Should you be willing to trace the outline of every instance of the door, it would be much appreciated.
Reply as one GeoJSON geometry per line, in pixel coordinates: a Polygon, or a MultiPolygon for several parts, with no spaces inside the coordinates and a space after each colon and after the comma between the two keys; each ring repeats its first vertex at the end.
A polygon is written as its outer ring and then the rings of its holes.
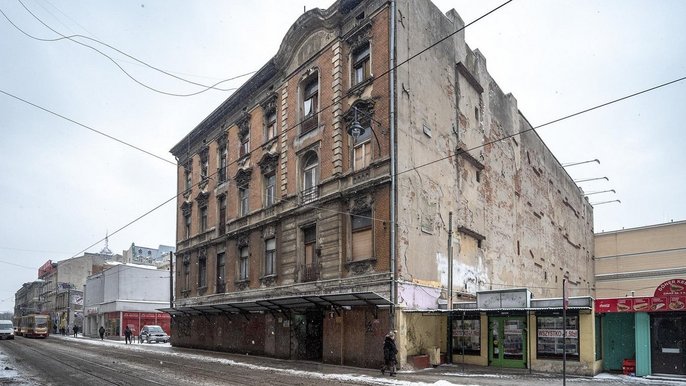
{"type": "Polygon", "coordinates": [[[321,360],[323,353],[323,315],[322,311],[318,309],[308,310],[303,313],[294,313],[291,320],[292,346],[292,355],[294,359],[305,360],[321,360]]]}
{"type": "Polygon", "coordinates": [[[651,347],[651,358],[652,373],[675,374],[686,375],[686,314],[677,314],[676,315],[660,316],[653,315],[651,322],[651,340],[653,343],[651,347]]]}
{"type": "Polygon", "coordinates": [[[623,359],[633,359],[636,351],[635,340],[635,322],[633,313],[607,313],[602,317],[603,345],[603,366],[604,370],[613,371],[622,371],[623,359]]]}
{"type": "Polygon", "coordinates": [[[525,368],[527,355],[526,338],[526,317],[489,317],[489,365],[499,367],[525,368]]]}

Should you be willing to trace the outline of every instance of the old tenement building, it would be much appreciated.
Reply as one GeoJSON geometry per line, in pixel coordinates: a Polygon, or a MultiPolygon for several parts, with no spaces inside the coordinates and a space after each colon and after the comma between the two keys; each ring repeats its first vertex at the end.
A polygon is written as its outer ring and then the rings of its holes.
{"type": "Polygon", "coordinates": [[[447,351],[447,313],[435,312],[450,304],[448,286],[452,282],[453,301],[472,300],[479,291],[529,286],[534,297],[560,296],[563,277],[569,279],[575,295],[590,295],[592,277],[592,207],[535,132],[517,133],[531,128],[511,94],[505,95],[487,72],[485,57],[467,47],[462,31],[406,63],[409,57],[465,26],[455,10],[444,14],[428,0],[366,1],[338,0],[329,9],[312,9],[300,16],[286,34],[276,55],[171,150],[178,160],[178,204],[175,307],[165,310],[173,315],[172,340],[174,345],[368,367],[380,366],[382,341],[389,330],[396,329],[401,364],[435,347],[447,351]]]}

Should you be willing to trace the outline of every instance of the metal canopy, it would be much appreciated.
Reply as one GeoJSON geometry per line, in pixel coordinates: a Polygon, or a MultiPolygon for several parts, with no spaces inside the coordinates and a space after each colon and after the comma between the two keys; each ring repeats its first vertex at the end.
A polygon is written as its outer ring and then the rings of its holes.
{"type": "Polygon", "coordinates": [[[243,302],[227,302],[212,304],[191,305],[172,308],[163,308],[158,310],[174,316],[188,315],[192,316],[205,315],[216,315],[230,313],[245,313],[266,312],[283,311],[321,307],[345,307],[368,306],[383,307],[393,305],[389,300],[373,292],[359,292],[355,293],[344,293],[324,295],[311,295],[280,297],[243,302]]]}

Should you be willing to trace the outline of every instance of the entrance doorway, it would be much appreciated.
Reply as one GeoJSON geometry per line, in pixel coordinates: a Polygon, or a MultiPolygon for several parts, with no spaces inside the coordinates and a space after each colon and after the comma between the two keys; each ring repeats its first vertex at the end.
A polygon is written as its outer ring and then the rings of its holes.
{"type": "Polygon", "coordinates": [[[652,315],[651,322],[651,358],[652,372],[654,373],[686,375],[686,314],[679,313],[670,315],[652,315]]]}
{"type": "Polygon", "coordinates": [[[293,335],[292,344],[292,352],[295,359],[321,361],[323,356],[323,312],[318,309],[314,309],[301,313],[293,314],[292,321],[292,327],[291,331],[293,335]]]}
{"type": "Polygon", "coordinates": [[[489,348],[488,353],[489,365],[499,367],[526,368],[527,348],[526,341],[526,318],[522,316],[504,316],[502,317],[489,317],[489,348]]]}

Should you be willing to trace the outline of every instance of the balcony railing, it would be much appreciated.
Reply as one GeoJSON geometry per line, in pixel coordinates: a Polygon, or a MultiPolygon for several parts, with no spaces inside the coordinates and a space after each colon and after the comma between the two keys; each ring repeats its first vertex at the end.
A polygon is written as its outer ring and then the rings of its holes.
{"type": "Polygon", "coordinates": [[[314,264],[309,264],[303,265],[303,274],[302,281],[305,282],[317,281],[319,278],[319,274],[320,272],[318,263],[312,263],[314,264]]]}
{"type": "Polygon", "coordinates": [[[319,186],[315,186],[304,190],[300,192],[301,199],[301,203],[307,203],[313,201],[319,197],[319,186]]]}

